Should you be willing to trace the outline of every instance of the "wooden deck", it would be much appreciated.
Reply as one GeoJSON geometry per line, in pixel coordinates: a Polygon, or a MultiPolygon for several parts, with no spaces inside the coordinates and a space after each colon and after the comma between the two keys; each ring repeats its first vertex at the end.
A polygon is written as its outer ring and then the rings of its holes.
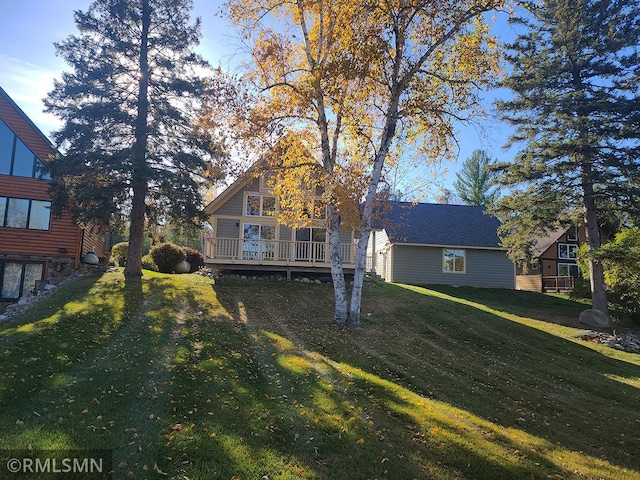
{"type": "MultiPolygon", "coordinates": [[[[322,242],[265,240],[205,237],[205,263],[216,268],[240,270],[309,271],[318,272],[328,272],[330,268],[328,243],[322,242]]],[[[341,244],[341,255],[344,267],[348,270],[355,268],[355,256],[356,244],[341,244]]]]}
{"type": "Polygon", "coordinates": [[[573,291],[575,285],[574,281],[574,277],[570,276],[547,276],[542,278],[542,284],[543,292],[552,293],[569,293],[573,291]]]}

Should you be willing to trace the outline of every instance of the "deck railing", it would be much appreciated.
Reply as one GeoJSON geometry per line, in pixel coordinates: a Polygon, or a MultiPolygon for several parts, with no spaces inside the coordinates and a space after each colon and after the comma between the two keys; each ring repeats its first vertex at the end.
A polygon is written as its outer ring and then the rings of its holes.
{"type": "MultiPolygon", "coordinates": [[[[300,241],[286,241],[255,239],[243,239],[207,237],[205,241],[205,260],[222,261],[237,263],[259,263],[263,264],[274,263],[329,264],[329,245],[324,242],[300,241]]],[[[355,244],[344,243],[340,245],[343,264],[351,264],[355,262],[355,244]]]]}
{"type": "Polygon", "coordinates": [[[546,276],[542,278],[542,287],[544,292],[568,292],[573,291],[575,285],[573,276],[546,276]]]}

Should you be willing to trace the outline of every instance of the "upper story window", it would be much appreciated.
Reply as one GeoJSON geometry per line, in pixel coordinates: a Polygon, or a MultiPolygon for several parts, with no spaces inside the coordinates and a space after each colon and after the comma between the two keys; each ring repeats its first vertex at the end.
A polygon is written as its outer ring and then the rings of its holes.
{"type": "Polygon", "coordinates": [[[564,259],[576,259],[577,257],[578,246],[575,244],[566,244],[562,243],[558,245],[559,251],[559,258],[564,259]]]}
{"type": "Polygon", "coordinates": [[[245,215],[250,216],[275,216],[276,212],[276,196],[271,196],[254,194],[246,195],[245,211],[245,215]]]}
{"type": "Polygon", "coordinates": [[[465,262],[465,250],[451,249],[443,249],[443,272],[448,273],[465,273],[466,269],[465,262]]]}
{"type": "Polygon", "coordinates": [[[572,242],[577,242],[578,240],[578,229],[576,225],[572,225],[567,232],[567,241],[572,242]]]}
{"type": "Polygon", "coordinates": [[[50,179],[49,175],[44,173],[42,170],[43,163],[15,134],[1,119],[0,121],[0,174],[22,177],[27,177],[43,179],[50,179]]]}
{"type": "Polygon", "coordinates": [[[10,228],[16,228],[36,230],[49,230],[51,212],[51,202],[46,201],[0,197],[0,226],[10,228]]]}

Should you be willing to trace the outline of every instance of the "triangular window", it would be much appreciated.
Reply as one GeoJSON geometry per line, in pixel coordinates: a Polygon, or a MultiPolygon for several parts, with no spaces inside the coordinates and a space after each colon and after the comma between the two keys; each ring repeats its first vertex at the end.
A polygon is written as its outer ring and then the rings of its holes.
{"type": "Polygon", "coordinates": [[[42,170],[43,163],[15,134],[4,122],[0,120],[0,174],[5,175],[46,179],[51,178],[46,174],[42,170]]]}

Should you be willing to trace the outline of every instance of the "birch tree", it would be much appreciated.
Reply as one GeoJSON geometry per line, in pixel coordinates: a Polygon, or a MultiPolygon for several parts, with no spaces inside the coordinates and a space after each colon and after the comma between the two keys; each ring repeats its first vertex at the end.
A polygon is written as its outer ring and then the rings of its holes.
{"type": "Polygon", "coordinates": [[[376,1],[342,0],[228,0],[224,9],[237,27],[250,55],[245,78],[256,96],[248,122],[272,140],[283,163],[281,180],[290,175],[291,185],[304,183],[294,178],[306,175],[322,182],[327,209],[326,222],[336,303],[334,318],[339,323],[360,324],[360,306],[368,243],[377,191],[390,155],[401,156],[402,147],[408,145],[420,150],[422,161],[449,159],[454,153],[455,120],[467,120],[479,112],[479,88],[492,82],[498,71],[498,53],[485,19],[486,13],[503,5],[500,0],[386,0],[376,1]],[[349,203],[345,196],[357,204],[359,234],[353,288],[349,299],[343,273],[339,234],[349,203]],[[307,170],[306,174],[292,173],[295,166],[307,170]]]}

